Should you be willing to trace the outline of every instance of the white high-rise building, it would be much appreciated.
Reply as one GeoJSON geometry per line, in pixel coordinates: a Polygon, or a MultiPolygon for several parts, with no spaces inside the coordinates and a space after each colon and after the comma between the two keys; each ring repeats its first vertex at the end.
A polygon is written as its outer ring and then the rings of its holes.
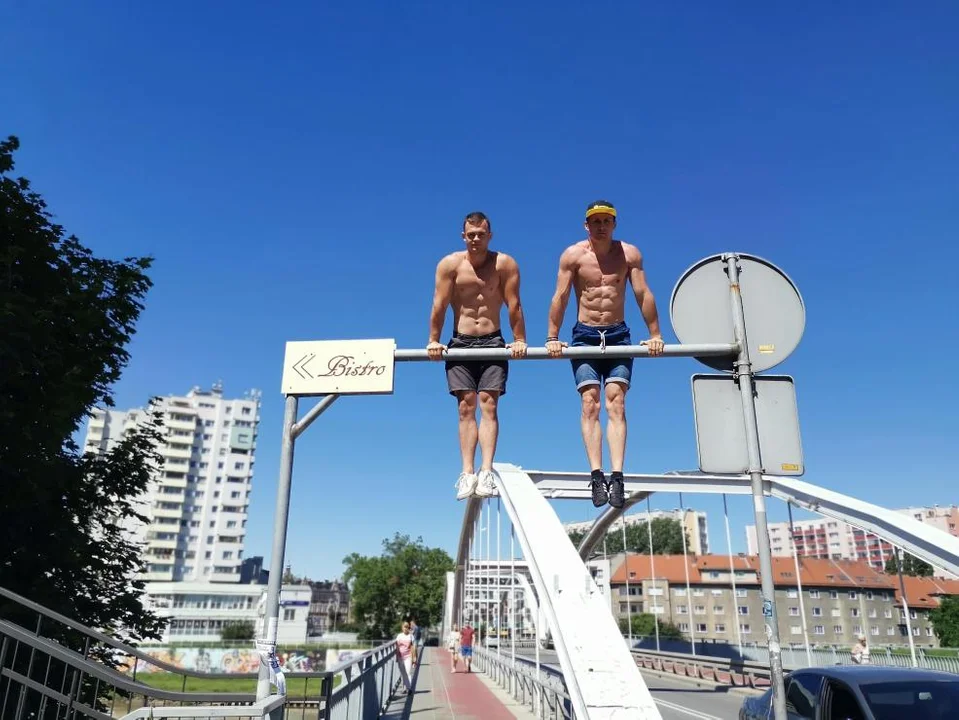
{"type": "Polygon", "coordinates": [[[119,411],[98,409],[92,414],[84,445],[85,451],[106,452],[129,430],[145,420],[152,411],[162,411],[164,442],[158,449],[162,462],[141,501],[138,509],[149,521],[128,526],[133,538],[144,544],[147,566],[140,579],[150,581],[239,582],[260,414],[260,391],[250,391],[241,399],[224,399],[219,383],[208,392],[196,387],[184,396],[161,397],[151,407],[119,411]]]}

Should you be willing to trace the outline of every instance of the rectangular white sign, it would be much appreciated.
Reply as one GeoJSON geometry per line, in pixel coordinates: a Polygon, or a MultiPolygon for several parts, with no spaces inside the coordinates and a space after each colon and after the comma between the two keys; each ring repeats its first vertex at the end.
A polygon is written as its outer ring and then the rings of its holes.
{"type": "Polygon", "coordinates": [[[286,344],[282,383],[282,392],[287,395],[305,396],[335,394],[389,394],[393,393],[395,339],[365,339],[360,340],[312,341],[291,341],[286,344]]]}

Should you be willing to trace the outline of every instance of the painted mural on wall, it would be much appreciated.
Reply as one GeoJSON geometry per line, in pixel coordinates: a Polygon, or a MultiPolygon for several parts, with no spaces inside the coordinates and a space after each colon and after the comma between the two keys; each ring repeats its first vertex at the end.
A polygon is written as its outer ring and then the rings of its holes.
{"type": "MultiPolygon", "coordinates": [[[[189,670],[207,673],[222,673],[237,674],[257,672],[259,667],[259,657],[253,648],[192,648],[154,647],[142,648],[144,652],[157,660],[168,664],[178,669],[189,670]]],[[[319,672],[324,670],[327,662],[344,660],[364,651],[348,650],[304,649],[297,649],[277,651],[276,655],[281,668],[285,672],[319,672]]],[[[144,660],[136,660],[136,674],[164,671],[144,660]]],[[[129,658],[123,665],[126,672],[133,673],[133,659],[129,658]]]]}

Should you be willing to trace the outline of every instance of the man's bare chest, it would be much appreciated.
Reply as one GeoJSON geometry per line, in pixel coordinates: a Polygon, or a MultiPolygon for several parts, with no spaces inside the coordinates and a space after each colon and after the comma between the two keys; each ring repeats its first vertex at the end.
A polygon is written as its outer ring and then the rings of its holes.
{"type": "Polygon", "coordinates": [[[488,295],[499,293],[500,283],[499,274],[494,267],[476,270],[470,266],[458,269],[455,280],[455,288],[458,293],[465,295],[475,295],[479,294],[488,295]]]}
{"type": "Polygon", "coordinates": [[[616,288],[623,286],[627,273],[626,263],[620,259],[610,259],[600,260],[590,257],[578,263],[576,275],[580,285],[587,288],[609,287],[616,288]]]}

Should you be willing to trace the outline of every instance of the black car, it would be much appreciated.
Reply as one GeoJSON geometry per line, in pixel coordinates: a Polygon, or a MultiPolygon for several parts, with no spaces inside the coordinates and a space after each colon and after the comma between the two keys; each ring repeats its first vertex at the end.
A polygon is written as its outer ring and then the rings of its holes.
{"type": "MultiPolygon", "coordinates": [[[[789,720],[959,720],[959,675],[925,669],[876,666],[844,665],[803,669],[790,672],[785,681],[786,706],[789,720]]],[[[740,711],[739,720],[767,720],[774,717],[771,690],[767,690],[763,695],[746,699],[740,711]]]]}

